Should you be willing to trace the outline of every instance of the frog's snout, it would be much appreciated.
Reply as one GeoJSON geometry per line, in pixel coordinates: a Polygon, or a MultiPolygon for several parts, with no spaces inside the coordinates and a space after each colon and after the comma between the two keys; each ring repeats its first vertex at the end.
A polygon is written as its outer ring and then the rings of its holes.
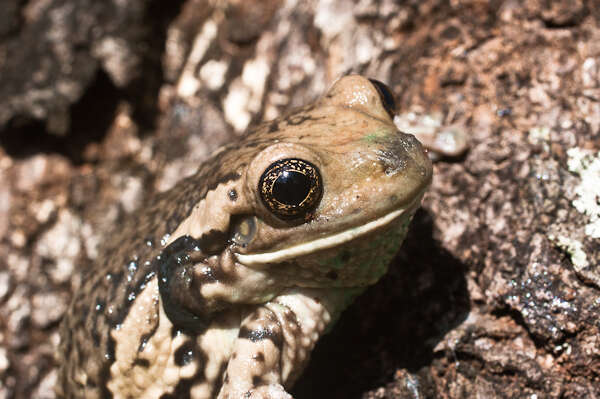
{"type": "Polygon", "coordinates": [[[422,145],[413,135],[400,132],[387,140],[377,152],[377,158],[387,176],[393,176],[399,174],[404,174],[412,170],[419,171],[423,179],[429,180],[431,176],[431,164],[422,145]]]}

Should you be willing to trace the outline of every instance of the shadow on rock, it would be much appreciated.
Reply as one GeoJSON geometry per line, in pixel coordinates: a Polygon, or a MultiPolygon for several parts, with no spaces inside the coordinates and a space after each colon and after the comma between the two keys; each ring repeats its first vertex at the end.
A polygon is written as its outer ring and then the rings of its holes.
{"type": "Polygon", "coordinates": [[[395,373],[401,368],[413,373],[430,364],[433,358],[433,349],[442,337],[466,318],[470,309],[464,266],[434,240],[431,216],[425,210],[420,210],[413,220],[412,229],[386,275],[375,285],[371,287],[350,307],[346,310],[332,332],[321,339],[313,352],[310,364],[292,391],[295,398],[356,398],[365,392],[393,381],[395,373]]]}

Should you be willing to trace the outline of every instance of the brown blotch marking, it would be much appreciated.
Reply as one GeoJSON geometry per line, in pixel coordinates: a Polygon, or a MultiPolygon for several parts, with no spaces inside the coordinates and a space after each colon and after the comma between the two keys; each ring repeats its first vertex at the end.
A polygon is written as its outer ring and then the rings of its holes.
{"type": "Polygon", "coordinates": [[[332,270],[333,271],[329,271],[326,275],[326,277],[332,280],[337,280],[338,276],[338,273],[332,270]]]}
{"type": "Polygon", "coordinates": [[[273,133],[278,131],[279,129],[279,124],[277,119],[276,119],[268,123],[268,128],[267,132],[269,133],[273,133]]]}
{"type": "Polygon", "coordinates": [[[95,379],[93,378],[88,378],[86,381],[86,385],[87,387],[96,388],[98,385],[95,379]]]}
{"type": "Polygon", "coordinates": [[[220,273],[220,269],[209,266],[209,267],[202,268],[202,273],[194,275],[194,278],[191,285],[191,289],[195,292],[200,292],[200,287],[205,284],[209,284],[217,281],[221,281],[220,277],[223,277],[223,273],[220,273]]]}
{"type": "Polygon", "coordinates": [[[261,351],[260,351],[255,354],[254,354],[252,358],[256,361],[261,363],[265,361],[265,357],[263,352],[261,351]]]}
{"type": "Polygon", "coordinates": [[[228,197],[230,201],[234,202],[238,199],[238,195],[236,190],[234,189],[230,189],[228,192],[228,197]]]}
{"type": "Polygon", "coordinates": [[[136,358],[133,364],[136,366],[139,366],[144,368],[148,368],[150,367],[150,363],[149,360],[140,358],[138,358],[140,357],[136,358]]]}
{"type": "Polygon", "coordinates": [[[171,337],[172,339],[176,337],[178,334],[182,333],[181,329],[175,326],[172,326],[171,329],[171,337]]]}
{"type": "Polygon", "coordinates": [[[202,235],[197,241],[203,253],[208,255],[217,253],[221,251],[226,245],[229,237],[228,232],[218,231],[220,230],[211,229],[210,231],[202,235]]]}
{"type": "Polygon", "coordinates": [[[309,115],[303,114],[299,114],[301,115],[291,115],[287,117],[284,119],[287,124],[292,126],[296,126],[310,120],[315,120],[315,118],[314,118],[309,115]]]}
{"type": "MultiPolygon", "coordinates": [[[[101,337],[99,333],[100,329],[98,327],[98,323],[99,321],[97,317],[93,317],[93,326],[91,330],[91,336],[95,345],[95,346],[99,346],[101,343],[101,337]]],[[[70,347],[69,350],[70,352],[70,347]]]]}
{"type": "MultiPolygon", "coordinates": [[[[223,384],[223,379],[217,378],[214,381],[213,387],[212,391],[215,396],[220,390],[223,384]]],[[[223,375],[226,373],[227,367],[228,362],[225,362],[221,363],[220,368],[219,375],[223,375]]]]}
{"type": "Polygon", "coordinates": [[[266,339],[271,340],[277,348],[281,348],[283,344],[283,338],[281,328],[281,326],[277,325],[272,325],[270,326],[261,326],[257,328],[253,329],[249,329],[246,327],[242,327],[239,332],[239,338],[247,339],[253,342],[259,342],[266,339]]]}
{"type": "MultiPolygon", "coordinates": [[[[111,283],[113,289],[116,290],[120,288],[121,287],[121,283],[123,279],[124,273],[123,271],[119,271],[121,272],[107,274],[105,278],[111,283]]],[[[127,268],[127,266],[125,263],[124,267],[127,268]]]]}
{"type": "Polygon", "coordinates": [[[205,163],[196,174],[183,180],[173,189],[155,196],[154,200],[138,210],[137,217],[128,218],[113,231],[111,237],[100,250],[106,263],[98,263],[85,274],[83,285],[74,298],[73,304],[64,321],[63,337],[67,336],[64,331],[71,330],[77,334],[70,334],[72,345],[61,344],[63,359],[80,358],[76,361],[66,360],[61,369],[59,378],[67,389],[81,390],[86,387],[78,387],[72,382],[78,367],[87,369],[88,381],[95,381],[102,398],[111,398],[112,396],[105,383],[110,379],[110,367],[114,361],[115,344],[110,333],[111,329],[122,322],[129,313],[132,303],[127,300],[127,294],[132,292],[137,296],[151,278],[155,277],[157,268],[156,256],[163,250],[158,243],[166,233],[171,232],[189,215],[194,205],[204,198],[208,189],[229,180],[239,179],[239,175],[226,168],[220,166],[219,160],[231,156],[231,150],[237,151],[238,146],[237,142],[230,150],[213,157],[211,162],[205,163]],[[137,270],[128,270],[127,266],[134,252],[136,256],[138,265],[137,270]],[[95,311],[96,300],[102,300],[107,304],[102,311],[95,311]],[[87,367],[83,359],[90,359],[94,363],[94,367],[87,367]],[[98,334],[92,338],[89,331],[93,329],[98,334]],[[111,313],[107,312],[110,303],[111,313]],[[151,241],[152,247],[146,243],[151,241]],[[99,344],[95,342],[99,337],[99,344]]]}
{"type": "MultiPolygon", "coordinates": [[[[104,357],[107,361],[104,362],[101,370],[99,374],[100,380],[101,381],[100,388],[102,392],[102,398],[113,398],[113,394],[108,389],[107,382],[111,379],[110,371],[110,367],[114,360],[115,347],[115,343],[114,339],[111,334],[108,334],[108,338],[106,344],[106,351],[104,357]]],[[[93,379],[89,378],[88,379],[89,382],[93,382],[93,379]]]]}
{"type": "Polygon", "coordinates": [[[290,309],[289,308],[285,310],[283,314],[286,321],[291,323],[298,324],[297,318],[295,313],[290,309]]]}
{"type": "Polygon", "coordinates": [[[341,261],[345,263],[346,262],[350,261],[352,255],[350,251],[349,250],[345,250],[341,253],[340,257],[341,261]]]}
{"type": "Polygon", "coordinates": [[[143,352],[147,343],[150,339],[156,332],[160,323],[156,322],[150,331],[146,333],[141,336],[140,344],[138,348],[138,352],[143,352]]]}
{"type": "Polygon", "coordinates": [[[261,376],[256,375],[252,377],[252,385],[255,387],[257,387],[261,385],[264,385],[263,380],[261,376]]]}
{"type": "Polygon", "coordinates": [[[191,341],[187,341],[177,349],[174,354],[174,360],[176,365],[182,367],[191,363],[196,357],[195,343],[191,341]]]}
{"type": "Polygon", "coordinates": [[[290,332],[292,332],[295,336],[299,336],[302,332],[301,328],[296,315],[292,310],[288,308],[283,314],[286,324],[286,326],[290,332]]]}
{"type": "Polygon", "coordinates": [[[196,372],[192,377],[188,378],[180,379],[175,388],[172,394],[165,394],[160,397],[162,399],[171,399],[190,398],[190,392],[193,386],[205,379],[204,372],[204,367],[206,363],[206,355],[202,352],[201,348],[197,345],[195,337],[193,337],[182,345],[175,353],[175,360],[177,365],[181,367],[190,362],[186,363],[182,360],[187,354],[188,350],[192,352],[193,360],[197,362],[196,372]],[[179,364],[178,361],[184,363],[186,364],[179,364]],[[183,347],[184,349],[180,352],[183,347]]]}
{"type": "Polygon", "coordinates": [[[263,144],[262,142],[256,141],[251,141],[244,146],[246,149],[251,148],[256,148],[263,144]]]}
{"type": "MultiPolygon", "coordinates": [[[[231,172],[224,175],[218,179],[209,186],[208,187],[207,192],[214,190],[215,188],[221,184],[237,180],[241,177],[239,173],[235,172],[231,172]]],[[[243,167],[245,165],[243,164],[239,166],[243,167]]]]}

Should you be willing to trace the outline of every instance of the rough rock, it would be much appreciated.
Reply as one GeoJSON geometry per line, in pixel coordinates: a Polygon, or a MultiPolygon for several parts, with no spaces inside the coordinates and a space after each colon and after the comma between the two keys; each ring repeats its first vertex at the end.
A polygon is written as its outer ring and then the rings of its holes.
{"type": "Polygon", "coordinates": [[[52,397],[57,365],[53,357],[60,316],[108,227],[139,206],[150,193],[164,190],[189,173],[219,145],[237,138],[247,126],[274,117],[316,98],[337,76],[354,71],[387,82],[396,94],[400,112],[422,116],[441,115],[442,122],[465,129],[471,146],[465,155],[436,161],[434,183],[413,223],[413,229],[386,277],[360,297],[315,349],[310,365],[293,391],[296,398],[588,398],[600,396],[600,269],[600,243],[595,225],[599,217],[596,167],[600,164],[600,10],[595,1],[394,1],[390,0],[238,1],[189,0],[162,8],[157,1],[144,1],[6,0],[0,12],[0,181],[0,398],[52,397]]]}

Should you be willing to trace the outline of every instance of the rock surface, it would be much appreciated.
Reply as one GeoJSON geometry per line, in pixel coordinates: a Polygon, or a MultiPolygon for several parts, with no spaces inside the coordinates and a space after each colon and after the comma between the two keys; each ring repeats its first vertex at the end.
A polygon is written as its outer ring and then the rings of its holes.
{"type": "Polygon", "coordinates": [[[308,369],[293,390],[296,398],[591,398],[600,396],[600,80],[600,9],[594,1],[466,1],[316,0],[218,1],[190,0],[166,3],[158,1],[4,0],[0,22],[0,398],[52,398],[56,367],[53,355],[58,339],[57,326],[72,293],[108,227],[138,207],[149,193],[168,189],[225,141],[236,139],[249,124],[272,118],[316,98],[341,73],[360,73],[388,83],[397,96],[401,113],[442,114],[444,122],[467,130],[471,148],[465,156],[437,161],[433,185],[414,221],[412,231],[386,278],[368,290],[343,316],[336,328],[318,344],[308,369]]]}

